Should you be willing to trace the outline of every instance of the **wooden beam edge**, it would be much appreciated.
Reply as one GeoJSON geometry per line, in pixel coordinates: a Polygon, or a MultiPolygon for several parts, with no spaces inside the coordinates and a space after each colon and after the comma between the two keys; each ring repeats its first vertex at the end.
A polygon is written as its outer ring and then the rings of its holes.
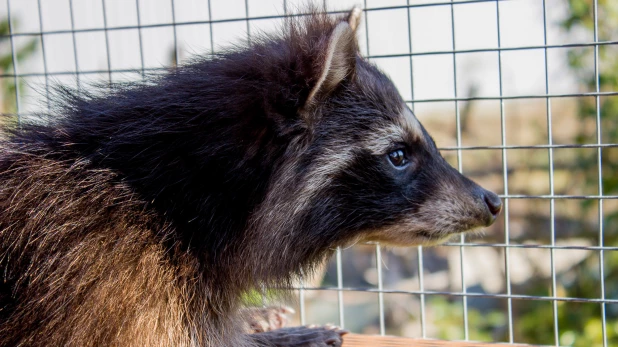
{"type": "Polygon", "coordinates": [[[344,342],[342,347],[401,347],[405,346],[412,347],[529,347],[533,345],[518,344],[498,343],[471,342],[469,341],[448,341],[428,339],[416,339],[399,337],[366,335],[360,334],[346,334],[344,337],[344,342]]]}

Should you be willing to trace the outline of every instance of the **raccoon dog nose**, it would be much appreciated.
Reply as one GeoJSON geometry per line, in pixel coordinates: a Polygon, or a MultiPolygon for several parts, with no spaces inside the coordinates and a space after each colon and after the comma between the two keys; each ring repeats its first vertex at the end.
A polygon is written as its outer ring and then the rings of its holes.
{"type": "Polygon", "coordinates": [[[502,203],[500,198],[495,193],[488,191],[484,191],[483,196],[484,200],[491,214],[493,215],[494,219],[498,216],[501,211],[502,207],[502,203]]]}

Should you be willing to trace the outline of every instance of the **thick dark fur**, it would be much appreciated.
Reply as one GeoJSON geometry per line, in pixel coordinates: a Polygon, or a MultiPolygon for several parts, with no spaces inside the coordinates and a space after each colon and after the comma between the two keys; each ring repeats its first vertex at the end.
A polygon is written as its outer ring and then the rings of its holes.
{"type": "Polygon", "coordinates": [[[61,89],[59,105],[45,124],[24,125],[0,144],[0,345],[75,345],[243,346],[267,343],[310,346],[308,341],[277,342],[276,338],[243,335],[236,314],[243,292],[264,286],[287,287],[301,271],[309,272],[336,247],[367,239],[399,244],[433,243],[450,235],[487,224],[486,192],[448,166],[420,124],[416,139],[412,134],[392,146],[404,146],[415,168],[393,171],[386,153],[372,153],[371,135],[400,123],[401,112],[408,112],[395,88],[385,76],[358,55],[352,28],[344,28],[345,19],[316,14],[286,23],[283,35],[255,38],[250,46],[230,50],[214,57],[200,59],[143,83],[116,86],[95,95],[61,89]],[[325,62],[332,58],[331,69],[343,69],[326,77],[325,62]],[[430,218],[446,217],[449,222],[440,226],[430,218]],[[327,54],[334,44],[338,47],[333,58],[327,54]],[[436,212],[434,217],[422,212],[424,207],[436,212]]]}

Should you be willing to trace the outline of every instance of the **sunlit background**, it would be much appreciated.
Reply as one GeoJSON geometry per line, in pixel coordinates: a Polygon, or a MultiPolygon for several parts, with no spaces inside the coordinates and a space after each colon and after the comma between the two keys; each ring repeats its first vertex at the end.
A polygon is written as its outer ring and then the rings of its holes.
{"type": "MultiPolygon", "coordinates": [[[[306,280],[297,300],[288,304],[297,307],[296,322],[305,324],[333,322],[354,332],[414,337],[583,346],[618,346],[618,70],[618,2],[614,0],[513,0],[333,1],[325,1],[329,11],[344,11],[357,4],[366,9],[359,32],[360,51],[389,75],[454,167],[505,198],[505,214],[481,235],[467,236],[440,247],[384,250],[373,245],[359,245],[339,252],[320,273],[306,280]]],[[[55,83],[86,89],[91,82],[137,80],[145,73],[159,73],[196,55],[209,54],[263,33],[276,31],[286,14],[302,11],[305,1],[255,0],[1,0],[0,5],[0,112],[13,116],[1,118],[2,126],[11,126],[47,109],[47,88],[55,83]]]]}

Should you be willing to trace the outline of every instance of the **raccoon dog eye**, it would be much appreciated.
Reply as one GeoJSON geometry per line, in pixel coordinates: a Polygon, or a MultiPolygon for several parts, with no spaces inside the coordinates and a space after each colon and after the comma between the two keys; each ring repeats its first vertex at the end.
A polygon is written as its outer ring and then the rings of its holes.
{"type": "Polygon", "coordinates": [[[393,166],[397,168],[401,168],[405,167],[408,163],[409,162],[405,155],[405,154],[404,150],[400,149],[393,151],[388,154],[388,157],[393,166]]]}

